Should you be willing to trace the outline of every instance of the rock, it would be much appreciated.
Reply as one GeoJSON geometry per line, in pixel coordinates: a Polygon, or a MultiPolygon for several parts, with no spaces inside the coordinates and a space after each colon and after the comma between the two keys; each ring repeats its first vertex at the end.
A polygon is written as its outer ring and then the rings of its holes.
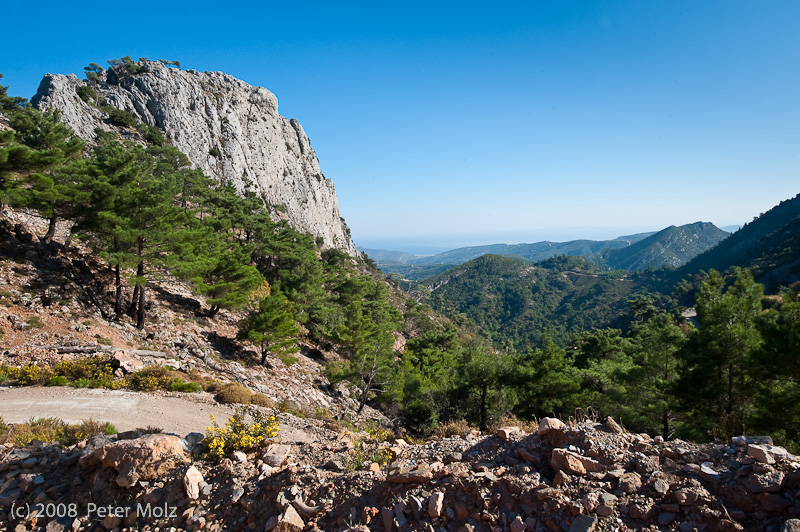
{"type": "Polygon", "coordinates": [[[764,444],[763,445],[753,444],[748,444],[747,449],[747,455],[762,463],[773,464],[778,460],[782,458],[789,458],[789,453],[782,447],[764,444]]]}
{"type": "Polygon", "coordinates": [[[112,514],[107,516],[103,519],[101,523],[106,530],[112,530],[116,528],[121,524],[122,520],[121,518],[117,516],[112,514]]]}
{"type": "Polygon", "coordinates": [[[414,465],[408,464],[402,464],[401,466],[395,469],[391,470],[387,476],[387,481],[397,483],[422,483],[427,482],[433,479],[433,472],[428,464],[418,464],[414,465]]]}
{"type": "Polygon", "coordinates": [[[588,472],[596,472],[605,471],[606,468],[600,463],[593,459],[565,449],[558,448],[552,450],[551,457],[551,465],[556,471],[565,470],[580,475],[584,475],[588,472]]]}
{"type": "Polygon", "coordinates": [[[288,505],[281,515],[278,519],[275,528],[274,527],[275,532],[302,532],[305,526],[304,522],[292,505],[288,505]]]}
{"type": "Polygon", "coordinates": [[[576,516],[567,532],[593,532],[595,529],[598,520],[594,517],[583,514],[576,516]]]}
{"type": "Polygon", "coordinates": [[[760,493],[765,492],[774,493],[780,491],[781,487],[783,484],[785,476],[783,472],[779,471],[773,471],[771,472],[750,474],[743,484],[754,493],[760,493]]]}
{"type": "Polygon", "coordinates": [[[183,480],[184,485],[187,495],[190,499],[194,500],[199,499],[202,487],[205,483],[202,475],[198,469],[193,465],[189,467],[184,475],[183,480]]]}
{"type": "Polygon", "coordinates": [[[273,467],[280,467],[286,459],[291,449],[290,445],[270,444],[266,449],[262,457],[262,460],[269,465],[273,467]]]}
{"type": "Polygon", "coordinates": [[[586,511],[590,513],[595,511],[600,504],[600,495],[596,492],[589,492],[581,499],[581,503],[586,510],[586,511]]]}
{"type": "Polygon", "coordinates": [[[346,469],[342,461],[337,459],[330,459],[323,467],[328,470],[335,472],[344,472],[346,469]]]}
{"type": "Polygon", "coordinates": [[[631,472],[623,474],[619,481],[619,489],[625,493],[630,494],[636,493],[640,489],[642,485],[641,477],[636,473],[631,472]]]}
{"type": "Polygon", "coordinates": [[[552,485],[556,487],[561,487],[565,485],[569,482],[569,476],[563,470],[559,470],[553,478],[552,485]]]}
{"type": "Polygon", "coordinates": [[[524,532],[527,527],[526,523],[525,523],[518,514],[510,524],[510,528],[511,532],[524,532]]]}
{"type": "Polygon", "coordinates": [[[677,517],[677,513],[667,512],[663,511],[658,514],[658,523],[662,526],[666,526],[673,522],[677,517]]]}
{"type": "Polygon", "coordinates": [[[132,487],[140,480],[153,480],[190,461],[189,453],[184,442],[176,436],[161,434],[151,434],[132,440],[127,440],[107,444],[94,451],[94,455],[106,467],[111,467],[119,471],[115,482],[122,487],[132,487]]]}
{"type": "Polygon", "coordinates": [[[133,373],[139,371],[145,367],[144,362],[138,356],[119,350],[114,353],[111,360],[112,367],[115,369],[120,369],[125,373],[133,373]]]}
{"type": "Polygon", "coordinates": [[[767,512],[778,513],[783,511],[793,504],[792,502],[785,499],[778,494],[770,493],[762,493],[762,494],[755,496],[767,512]]]}
{"type": "Polygon", "coordinates": [[[289,120],[279,115],[277,97],[265,88],[253,86],[221,72],[201,72],[169,68],[157,61],[142,60],[138,64],[140,72],[132,77],[123,66],[110,68],[97,83],[82,81],[75,75],[45,75],[32,102],[40,109],[60,109],[64,121],[82,138],[91,143],[96,140],[95,128],[113,130],[105,120],[105,113],[93,105],[80,99],[75,90],[87,85],[108,104],[130,113],[137,120],[162,130],[169,143],[185,154],[203,173],[219,182],[230,184],[240,191],[250,188],[269,205],[284,207],[274,215],[288,220],[290,226],[319,238],[325,247],[341,248],[354,256],[358,255],[347,227],[340,215],[333,183],[323,176],[317,158],[301,125],[294,119],[289,120]]]}
{"type": "Polygon", "coordinates": [[[554,418],[544,417],[539,423],[536,434],[540,435],[544,435],[554,431],[562,431],[566,430],[566,426],[560,419],[554,418]]]}
{"type": "Polygon", "coordinates": [[[433,518],[437,518],[441,517],[443,508],[444,493],[440,492],[433,492],[430,497],[428,503],[428,513],[429,517],[433,518]]]}
{"type": "Polygon", "coordinates": [[[631,518],[639,520],[644,520],[649,518],[653,510],[653,501],[648,498],[640,499],[629,505],[629,514],[631,518]]]}
{"type": "Polygon", "coordinates": [[[790,519],[785,521],[781,529],[781,532],[800,532],[800,519],[790,519]]]}
{"type": "Polygon", "coordinates": [[[385,507],[381,509],[381,521],[385,532],[391,532],[394,525],[394,511],[390,508],[385,507]]]}
{"type": "Polygon", "coordinates": [[[496,430],[496,434],[499,438],[505,441],[509,439],[513,433],[520,433],[520,428],[516,426],[509,426],[507,427],[502,427],[496,430]]]}
{"type": "Polygon", "coordinates": [[[608,416],[605,425],[606,428],[609,432],[617,434],[622,434],[623,430],[621,426],[610,416],[608,416]]]}
{"type": "Polygon", "coordinates": [[[665,480],[661,479],[656,479],[652,484],[653,489],[658,495],[663,496],[667,494],[670,488],[670,486],[665,480]]]}
{"type": "Polygon", "coordinates": [[[444,457],[443,462],[446,465],[448,465],[455,462],[459,462],[462,461],[462,453],[458,452],[453,452],[444,457]]]}
{"type": "Polygon", "coordinates": [[[231,455],[232,460],[233,460],[240,463],[246,463],[248,460],[247,456],[244,452],[240,451],[234,451],[231,455]]]}

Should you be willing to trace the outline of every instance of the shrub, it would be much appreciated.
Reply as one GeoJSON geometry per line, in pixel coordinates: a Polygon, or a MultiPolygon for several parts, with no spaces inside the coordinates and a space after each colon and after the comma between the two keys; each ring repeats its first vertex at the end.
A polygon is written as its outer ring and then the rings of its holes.
{"type": "Polygon", "coordinates": [[[469,425],[465,419],[456,421],[452,421],[438,426],[434,433],[434,437],[441,439],[442,438],[457,436],[464,436],[472,430],[476,430],[478,428],[469,425]]]}
{"type": "Polygon", "coordinates": [[[148,434],[159,434],[163,432],[163,429],[159,427],[149,425],[146,427],[140,427],[135,429],[138,433],[143,435],[148,434]]]}
{"type": "Polygon", "coordinates": [[[213,426],[207,427],[207,434],[204,441],[212,457],[220,458],[238,450],[245,450],[276,436],[279,430],[277,420],[274,415],[267,415],[249,405],[238,408],[224,427],[219,427],[212,415],[211,419],[213,426]]]}
{"type": "Polygon", "coordinates": [[[46,386],[50,387],[55,386],[67,386],[69,383],[68,379],[62,375],[57,375],[52,377],[47,381],[46,386]]]}
{"type": "Polygon", "coordinates": [[[228,404],[232,403],[245,404],[250,402],[252,398],[252,393],[245,387],[238,383],[228,383],[219,387],[214,398],[221,403],[228,404]]]}
{"type": "Polygon", "coordinates": [[[101,337],[97,339],[97,343],[103,345],[109,346],[113,345],[113,343],[111,339],[103,337],[101,337]]]}
{"type": "Polygon", "coordinates": [[[16,380],[18,384],[25,385],[43,384],[47,382],[52,375],[51,368],[44,366],[39,366],[35,364],[31,364],[18,368],[10,368],[9,377],[12,380],[16,380]]]}
{"type": "Polygon", "coordinates": [[[79,424],[69,425],[71,424],[62,424],[56,431],[56,438],[62,446],[71,446],[91,436],[98,434],[112,435],[118,432],[116,428],[109,422],[105,422],[95,421],[91,419],[84,420],[79,424]]]}
{"type": "Polygon", "coordinates": [[[1,415],[0,418],[0,442],[4,442],[8,433],[9,428],[2,417],[1,415]]]}
{"type": "Polygon", "coordinates": [[[136,126],[137,122],[133,115],[127,111],[116,109],[112,109],[108,111],[108,120],[111,124],[119,126],[128,127],[132,127],[136,126]]]}
{"type": "Polygon", "coordinates": [[[201,391],[204,388],[199,384],[195,383],[186,381],[180,378],[172,378],[169,384],[169,390],[176,392],[193,393],[201,391]]]}
{"type": "Polygon", "coordinates": [[[264,407],[274,409],[276,406],[274,401],[265,395],[260,393],[257,393],[252,395],[251,403],[256,406],[264,407]]]}
{"type": "Polygon", "coordinates": [[[97,96],[95,92],[91,88],[87,86],[79,86],[76,90],[77,95],[79,96],[81,100],[88,103],[91,100],[97,100],[97,96]]]}
{"type": "Polygon", "coordinates": [[[44,324],[40,317],[36,316],[30,318],[27,322],[28,326],[32,328],[39,328],[44,327],[44,324]]]}
{"type": "Polygon", "coordinates": [[[376,463],[380,465],[386,465],[392,458],[392,453],[385,447],[379,446],[375,444],[366,443],[362,441],[355,441],[353,447],[344,458],[344,466],[347,471],[354,471],[360,469],[365,463],[376,463]]]}
{"type": "Polygon", "coordinates": [[[218,148],[214,147],[210,148],[208,154],[216,158],[219,158],[220,154],[220,152],[218,148]]]}

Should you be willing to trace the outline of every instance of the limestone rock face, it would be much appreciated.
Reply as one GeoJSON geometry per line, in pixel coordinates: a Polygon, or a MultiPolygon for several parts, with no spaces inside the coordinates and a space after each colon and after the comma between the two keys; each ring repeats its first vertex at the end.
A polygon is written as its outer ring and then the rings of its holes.
{"type": "Polygon", "coordinates": [[[191,162],[209,176],[222,183],[232,184],[240,193],[252,189],[269,204],[274,218],[285,219],[294,227],[321,239],[324,246],[342,249],[353,255],[357,254],[349,229],[340,216],[333,182],[322,175],[317,158],[301,125],[279,115],[277,97],[264,87],[255,87],[222,72],[202,72],[169,68],[158,62],[143,60],[138,63],[139,72],[132,74],[121,66],[113,67],[102,74],[99,81],[80,80],[74,75],[45,75],[32,103],[42,109],[53,108],[61,111],[63,118],[88,143],[96,140],[95,128],[118,131],[124,136],[133,136],[133,129],[109,124],[107,112],[99,108],[90,96],[84,102],[78,94],[79,87],[88,86],[109,105],[128,112],[139,121],[159,128],[170,143],[187,155],[191,162]]]}

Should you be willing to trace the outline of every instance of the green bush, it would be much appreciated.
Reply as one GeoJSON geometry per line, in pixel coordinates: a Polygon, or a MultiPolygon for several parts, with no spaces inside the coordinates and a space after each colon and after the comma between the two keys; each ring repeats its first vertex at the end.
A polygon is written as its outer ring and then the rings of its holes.
{"type": "Polygon", "coordinates": [[[135,118],[127,111],[117,109],[113,109],[108,111],[108,120],[111,124],[119,126],[128,127],[132,127],[136,126],[137,122],[135,118]]]}
{"type": "Polygon", "coordinates": [[[101,337],[97,339],[97,343],[103,345],[109,346],[113,345],[113,343],[111,339],[103,337],[101,337]]]}
{"type": "Polygon", "coordinates": [[[44,327],[44,324],[40,317],[36,316],[30,318],[27,322],[28,326],[32,328],[39,328],[44,327]]]}
{"type": "Polygon", "coordinates": [[[97,100],[97,96],[95,92],[91,88],[87,86],[81,86],[76,89],[76,93],[77,93],[81,100],[88,103],[91,100],[97,100]]]}
{"type": "Polygon", "coordinates": [[[170,391],[178,392],[193,393],[201,391],[203,388],[201,385],[193,382],[189,382],[179,378],[174,378],[170,381],[169,388],[170,391]]]}
{"type": "Polygon", "coordinates": [[[55,386],[67,386],[69,383],[68,379],[62,375],[57,375],[52,377],[47,381],[46,386],[50,387],[55,386]]]}
{"type": "Polygon", "coordinates": [[[98,422],[91,419],[85,420],[78,424],[68,424],[57,418],[30,418],[26,423],[16,424],[6,433],[4,439],[9,440],[17,446],[26,446],[34,440],[50,443],[58,441],[63,446],[70,446],[90,436],[101,433],[108,435],[117,433],[116,429],[110,422],[98,422]]]}
{"type": "Polygon", "coordinates": [[[212,147],[209,151],[209,155],[213,156],[213,157],[217,158],[220,156],[220,152],[218,148],[214,147],[212,147]]]}

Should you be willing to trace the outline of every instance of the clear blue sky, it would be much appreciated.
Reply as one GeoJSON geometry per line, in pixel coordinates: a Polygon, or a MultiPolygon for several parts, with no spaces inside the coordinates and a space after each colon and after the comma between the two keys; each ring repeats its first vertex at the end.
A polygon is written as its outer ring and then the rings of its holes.
{"type": "Polygon", "coordinates": [[[511,3],[335,2],[67,2],[11,3],[5,7],[0,67],[11,94],[31,97],[44,73],[81,73],[85,65],[123,56],[176,59],[186,68],[223,71],[276,93],[282,115],[299,119],[311,139],[324,172],[336,185],[341,210],[359,246],[408,248],[411,243],[450,246],[483,243],[611,237],[702,220],[721,225],[741,224],[800,191],[800,3],[796,0],[746,1],[553,1],[511,3]]]}

